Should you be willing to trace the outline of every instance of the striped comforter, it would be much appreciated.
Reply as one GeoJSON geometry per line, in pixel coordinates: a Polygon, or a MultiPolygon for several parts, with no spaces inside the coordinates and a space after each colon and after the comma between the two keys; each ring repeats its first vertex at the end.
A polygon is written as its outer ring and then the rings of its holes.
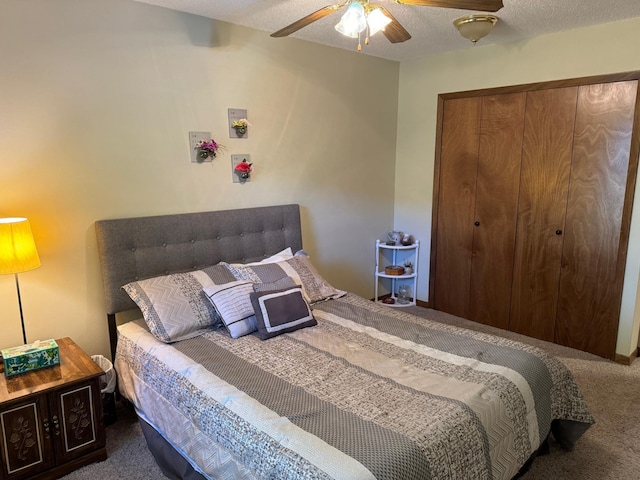
{"type": "Polygon", "coordinates": [[[123,394],[206,474],[217,477],[220,463],[227,459],[237,465],[233,477],[283,479],[511,479],[551,432],[566,447],[594,422],[570,373],[560,362],[534,347],[420,318],[350,295],[313,306],[318,325],[263,341],[252,335],[233,340],[223,329],[170,345],[160,343],[134,321],[121,327],[116,365],[123,394]]]}

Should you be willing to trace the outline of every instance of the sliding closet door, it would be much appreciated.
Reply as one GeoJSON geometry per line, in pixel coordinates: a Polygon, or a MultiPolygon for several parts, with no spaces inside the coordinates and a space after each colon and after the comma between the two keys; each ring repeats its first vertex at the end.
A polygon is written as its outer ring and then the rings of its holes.
{"type": "Polygon", "coordinates": [[[468,319],[469,280],[470,276],[477,172],[481,98],[464,98],[445,101],[443,108],[440,171],[439,177],[438,214],[436,237],[437,247],[435,269],[434,308],[468,319]]]}
{"type": "Polygon", "coordinates": [[[556,315],[565,219],[569,182],[575,116],[578,87],[571,87],[527,92],[527,98],[522,157],[520,194],[515,253],[510,325],[510,330],[547,341],[554,341],[556,315]]]}
{"type": "Polygon", "coordinates": [[[555,342],[612,359],[614,353],[619,317],[624,261],[619,262],[619,252],[626,252],[627,240],[621,246],[621,232],[623,228],[623,209],[627,184],[637,87],[637,80],[579,87],[569,195],[567,210],[556,332],[555,342]]]}
{"type": "Polygon", "coordinates": [[[469,319],[504,329],[508,328],[509,322],[518,199],[526,93],[483,96],[482,104],[474,226],[470,283],[469,319]]]}

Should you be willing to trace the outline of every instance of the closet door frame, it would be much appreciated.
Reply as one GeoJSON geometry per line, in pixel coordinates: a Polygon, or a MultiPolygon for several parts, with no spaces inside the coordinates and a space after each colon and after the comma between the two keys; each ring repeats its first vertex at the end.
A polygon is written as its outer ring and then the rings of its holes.
{"type": "MultiPolygon", "coordinates": [[[[441,166],[442,148],[441,150],[444,105],[446,101],[452,99],[525,92],[557,88],[637,80],[640,89],[640,71],[619,73],[518,85],[439,94],[438,98],[433,190],[429,287],[429,304],[433,302],[435,291],[435,280],[437,249],[438,214],[439,206],[441,166]]],[[[619,292],[616,304],[618,323],[620,311],[625,268],[628,250],[631,218],[640,151],[640,90],[636,96],[636,101],[632,136],[629,155],[629,163],[626,186],[617,259],[617,269],[616,282],[619,292]]],[[[615,343],[607,358],[615,359],[615,343]]]]}

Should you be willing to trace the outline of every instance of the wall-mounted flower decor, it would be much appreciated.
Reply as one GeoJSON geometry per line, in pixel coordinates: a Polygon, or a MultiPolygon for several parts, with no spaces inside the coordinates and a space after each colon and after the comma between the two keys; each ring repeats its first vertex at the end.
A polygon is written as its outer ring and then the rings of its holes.
{"type": "Polygon", "coordinates": [[[252,171],[252,164],[248,162],[244,159],[243,161],[237,164],[234,169],[237,175],[243,180],[249,179],[252,171]]]}
{"type": "Polygon", "coordinates": [[[213,138],[209,140],[203,140],[199,141],[195,148],[196,148],[199,161],[203,161],[210,157],[214,158],[217,156],[217,152],[221,149],[222,145],[218,144],[213,138]]]}
{"type": "Polygon", "coordinates": [[[247,132],[247,128],[251,125],[246,118],[241,118],[243,119],[236,120],[232,122],[232,126],[235,130],[237,136],[240,137],[244,136],[247,132]]]}

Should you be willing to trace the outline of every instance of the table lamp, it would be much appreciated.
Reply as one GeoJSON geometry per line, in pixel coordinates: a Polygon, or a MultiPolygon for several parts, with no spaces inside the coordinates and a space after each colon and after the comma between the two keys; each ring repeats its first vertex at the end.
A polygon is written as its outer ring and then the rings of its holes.
{"type": "Polygon", "coordinates": [[[41,265],[28,219],[24,218],[0,218],[0,274],[15,274],[15,279],[22,327],[23,339],[24,343],[27,343],[22,307],[18,277],[18,273],[25,272],[37,268],[41,265]]]}

